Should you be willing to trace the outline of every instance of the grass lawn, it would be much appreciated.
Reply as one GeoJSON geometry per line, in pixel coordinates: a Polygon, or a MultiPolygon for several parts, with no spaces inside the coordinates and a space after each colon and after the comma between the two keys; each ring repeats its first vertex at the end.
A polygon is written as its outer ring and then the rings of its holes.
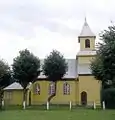
{"type": "Polygon", "coordinates": [[[29,109],[31,110],[6,110],[0,111],[0,120],[115,120],[115,110],[99,110],[83,109],[77,109],[70,111],[66,109],[60,110],[48,110],[50,111],[42,110],[36,110],[38,109],[33,110],[29,109]]]}

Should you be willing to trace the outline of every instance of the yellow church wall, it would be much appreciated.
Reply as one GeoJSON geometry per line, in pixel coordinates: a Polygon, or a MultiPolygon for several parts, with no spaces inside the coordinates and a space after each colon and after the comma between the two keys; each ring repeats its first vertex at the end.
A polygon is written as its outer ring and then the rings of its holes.
{"type": "Polygon", "coordinates": [[[100,85],[101,85],[99,81],[97,80],[95,80],[94,76],[86,75],[82,76],[79,76],[79,100],[81,103],[81,94],[83,91],[87,92],[87,102],[88,104],[92,104],[94,101],[99,104],[100,102],[100,85]]]}
{"type": "Polygon", "coordinates": [[[21,90],[8,90],[4,91],[4,100],[6,105],[22,105],[23,99],[23,91],[21,90]]]}
{"type": "Polygon", "coordinates": [[[95,56],[82,56],[78,57],[78,63],[81,64],[90,64],[92,59],[94,59],[95,56]]]}
{"type": "MultiPolygon", "coordinates": [[[[74,80],[69,80],[65,81],[69,84],[70,84],[70,95],[64,95],[63,92],[63,87],[64,81],[61,81],[61,80],[57,82],[57,90],[56,95],[51,101],[52,104],[68,104],[70,100],[74,105],[76,102],[77,97],[76,99],[77,94],[76,91],[77,90],[76,85],[77,83],[76,82],[78,81],[74,80]]],[[[39,104],[43,104],[47,102],[47,99],[49,95],[48,91],[49,93],[49,88],[50,82],[45,80],[41,80],[43,81],[38,81],[35,83],[39,83],[40,87],[40,95],[36,94],[33,93],[34,90],[32,90],[32,99],[31,97],[32,101],[33,106],[34,105],[39,104]]]]}
{"type": "Polygon", "coordinates": [[[76,84],[76,88],[75,92],[76,96],[76,103],[74,104],[79,104],[79,82],[77,78],[76,84]]]}
{"type": "Polygon", "coordinates": [[[80,50],[94,50],[95,46],[95,41],[94,37],[81,37],[80,40],[80,50]],[[90,40],[90,48],[85,48],[85,40],[88,39],[90,40]]]}

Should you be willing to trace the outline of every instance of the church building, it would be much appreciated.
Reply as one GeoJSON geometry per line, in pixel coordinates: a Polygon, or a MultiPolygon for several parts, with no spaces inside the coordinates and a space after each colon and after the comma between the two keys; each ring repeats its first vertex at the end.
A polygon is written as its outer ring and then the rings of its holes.
{"type": "MultiPolygon", "coordinates": [[[[94,77],[91,73],[90,66],[90,61],[96,56],[95,43],[96,36],[94,34],[91,30],[86,20],[85,21],[82,30],[79,36],[78,37],[78,41],[80,45],[80,49],[77,55],[76,54],[76,59],[66,59],[66,60],[68,64],[68,70],[63,79],[58,81],[57,84],[57,91],[56,95],[51,101],[52,104],[67,104],[71,101],[73,105],[86,105],[91,104],[95,101],[97,103],[101,102],[100,101],[100,83],[97,79],[96,81],[94,77]]],[[[48,79],[41,73],[37,81],[33,84],[31,86],[28,92],[27,99],[27,103],[32,105],[45,104],[46,104],[48,96],[53,92],[52,82],[48,81],[48,79]]],[[[41,60],[41,65],[43,64],[43,60],[41,60]]]]}
{"type": "MultiPolygon", "coordinates": [[[[64,77],[63,76],[63,80],[59,80],[57,84],[57,93],[55,97],[51,100],[51,103],[62,104],[68,104],[70,100],[74,104],[92,104],[94,101],[99,103],[100,99],[100,84],[94,77],[91,73],[90,66],[90,61],[96,56],[95,45],[95,41],[96,37],[92,31],[91,30],[86,20],[85,21],[82,30],[79,36],[78,37],[78,41],[80,44],[80,50],[76,56],[76,59],[67,59],[68,65],[68,71],[64,77]]],[[[38,78],[38,80],[33,86],[33,88],[31,92],[31,104],[38,104],[46,102],[46,101],[48,97],[52,92],[52,83],[48,81],[46,77],[41,73],[41,74],[38,78]]],[[[41,62],[43,62],[42,59],[41,62]]]]}

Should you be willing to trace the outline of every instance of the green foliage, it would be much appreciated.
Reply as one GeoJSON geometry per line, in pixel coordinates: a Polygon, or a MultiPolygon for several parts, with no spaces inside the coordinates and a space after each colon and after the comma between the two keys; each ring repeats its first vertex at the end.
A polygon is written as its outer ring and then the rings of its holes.
{"type": "Polygon", "coordinates": [[[100,36],[102,41],[103,42],[98,45],[100,45],[98,50],[97,51],[97,56],[91,63],[91,67],[92,73],[95,77],[97,79],[102,81],[102,85],[101,96],[102,94],[101,98],[103,102],[104,99],[107,108],[115,108],[115,26],[110,26],[109,25],[108,30],[104,30],[100,36]]]}
{"type": "Polygon", "coordinates": [[[11,75],[11,71],[9,65],[5,62],[2,60],[0,60],[0,87],[1,89],[5,87],[10,84],[11,75]]]}
{"type": "Polygon", "coordinates": [[[54,81],[54,82],[58,80],[62,79],[62,78],[66,73],[67,69],[68,71],[68,66],[63,56],[64,55],[59,54],[61,53],[55,50],[53,50],[50,54],[44,61],[44,65],[42,66],[43,72],[48,78],[50,81],[54,81]]]}
{"type": "Polygon", "coordinates": [[[21,84],[24,89],[26,88],[29,82],[33,82],[38,77],[40,73],[40,62],[39,58],[38,58],[31,53],[30,52],[29,50],[25,49],[26,50],[19,51],[19,53],[20,55],[15,58],[13,62],[12,68],[13,70],[13,76],[15,79],[17,81],[21,84]]]}
{"type": "Polygon", "coordinates": [[[97,57],[92,61],[91,66],[92,73],[95,77],[96,79],[101,80],[103,84],[109,83],[108,82],[108,80],[111,81],[112,84],[115,88],[115,26],[110,26],[109,25],[108,30],[104,30],[100,36],[102,41],[103,42],[99,44],[100,46],[99,45],[99,50],[97,50],[97,57]]]}
{"type": "Polygon", "coordinates": [[[105,101],[105,104],[106,108],[115,108],[115,88],[110,88],[108,89],[104,89],[102,93],[102,101],[105,101]]]}
{"type": "Polygon", "coordinates": [[[104,72],[103,74],[104,70],[103,69],[103,65],[101,60],[98,56],[94,58],[91,62],[90,67],[92,71],[92,73],[95,77],[97,80],[103,80],[104,75],[103,77],[104,72]]]}
{"type": "Polygon", "coordinates": [[[2,60],[0,60],[0,109],[2,109],[2,105],[3,93],[3,88],[4,88],[10,84],[11,74],[10,68],[7,63],[6,63],[2,60]]]}

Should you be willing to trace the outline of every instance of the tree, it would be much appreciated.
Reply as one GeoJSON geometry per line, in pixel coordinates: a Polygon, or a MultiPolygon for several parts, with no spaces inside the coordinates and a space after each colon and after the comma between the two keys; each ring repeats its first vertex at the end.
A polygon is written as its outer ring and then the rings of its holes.
{"type": "Polygon", "coordinates": [[[91,62],[90,67],[92,71],[92,73],[94,76],[96,80],[100,80],[102,84],[103,89],[104,88],[109,86],[107,86],[108,81],[109,80],[105,78],[107,77],[106,74],[103,72],[105,72],[102,60],[98,54],[97,55],[91,62]]]}
{"type": "Polygon", "coordinates": [[[40,73],[40,62],[39,58],[33,55],[33,53],[30,53],[30,51],[26,49],[25,50],[19,51],[19,56],[18,56],[14,59],[12,67],[13,71],[13,76],[17,82],[18,82],[22,85],[23,89],[23,101],[26,102],[26,95],[27,89],[26,89],[28,84],[31,82],[34,82],[36,80],[40,73]]]}
{"type": "Polygon", "coordinates": [[[110,26],[109,25],[108,30],[104,30],[100,35],[100,36],[102,43],[99,43],[99,49],[97,50],[97,54],[96,58],[92,60],[91,64],[90,68],[91,67],[92,74],[94,75],[96,79],[101,81],[102,85],[101,94],[102,101],[103,99],[106,103],[106,107],[111,108],[112,108],[112,105],[115,109],[115,104],[113,104],[113,102],[115,102],[115,97],[113,96],[115,93],[115,26],[113,25],[114,26],[110,26]],[[113,101],[112,103],[111,102],[112,101],[113,101]]]}
{"type": "Polygon", "coordinates": [[[54,49],[46,59],[44,59],[44,65],[42,67],[44,75],[48,78],[49,81],[52,81],[54,87],[54,91],[48,98],[48,102],[50,102],[52,98],[56,96],[57,85],[57,81],[62,79],[62,78],[66,73],[68,69],[68,65],[67,65],[66,61],[61,53],[55,50],[54,49]]]}
{"type": "Polygon", "coordinates": [[[2,109],[2,105],[3,93],[3,89],[10,84],[11,76],[11,71],[9,66],[4,60],[0,60],[0,109],[2,109]]]}
{"type": "Polygon", "coordinates": [[[107,85],[108,83],[108,86],[112,84],[115,88],[115,26],[110,26],[109,25],[108,30],[104,30],[100,35],[100,37],[102,41],[102,43],[100,43],[99,49],[97,51],[97,56],[91,63],[91,67],[92,73],[95,77],[96,79],[101,80],[103,85],[107,85]]]}

